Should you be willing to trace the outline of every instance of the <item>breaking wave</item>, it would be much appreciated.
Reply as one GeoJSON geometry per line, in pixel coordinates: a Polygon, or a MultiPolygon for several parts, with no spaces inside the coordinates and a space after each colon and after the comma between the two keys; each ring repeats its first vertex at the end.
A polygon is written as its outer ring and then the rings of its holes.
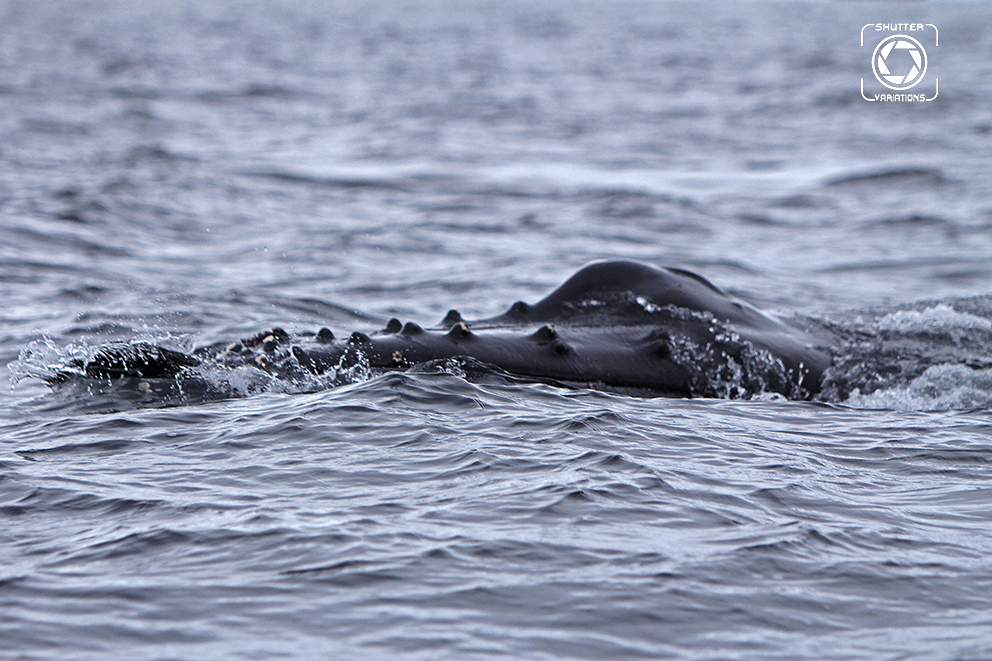
{"type": "Polygon", "coordinates": [[[859,314],[852,321],[823,323],[836,338],[833,349],[834,362],[825,375],[821,400],[863,408],[878,408],[925,411],[988,408],[992,405],[992,297],[985,296],[941,302],[923,302],[903,309],[878,311],[874,314],[859,314]]]}

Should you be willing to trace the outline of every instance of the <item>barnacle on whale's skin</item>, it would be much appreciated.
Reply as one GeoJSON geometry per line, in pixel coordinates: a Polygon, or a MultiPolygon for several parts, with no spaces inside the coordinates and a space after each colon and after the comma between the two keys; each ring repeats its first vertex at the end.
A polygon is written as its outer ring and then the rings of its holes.
{"type": "Polygon", "coordinates": [[[815,339],[732,298],[698,275],[677,269],[659,269],[632,261],[595,262],[581,269],[547,297],[534,304],[515,302],[506,313],[493,318],[469,321],[452,309],[437,327],[426,329],[415,323],[391,319],[380,332],[369,333],[355,331],[340,340],[326,327],[315,333],[293,336],[278,327],[239,341],[201,349],[190,355],[144,343],[108,345],[85,365],[85,375],[92,378],[140,377],[145,379],[180,378],[202,365],[260,369],[278,379],[304,379],[333,374],[333,384],[364,377],[378,370],[405,368],[433,361],[465,357],[519,377],[568,385],[595,384],[597,388],[680,396],[747,397],[759,392],[771,392],[802,400],[816,394],[831,355],[814,347],[815,339]]]}

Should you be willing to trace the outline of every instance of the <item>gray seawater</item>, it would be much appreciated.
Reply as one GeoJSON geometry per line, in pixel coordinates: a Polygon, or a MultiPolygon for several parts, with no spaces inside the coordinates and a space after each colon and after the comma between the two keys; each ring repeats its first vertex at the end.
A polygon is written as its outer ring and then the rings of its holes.
{"type": "MultiPolygon", "coordinates": [[[[0,391],[0,657],[12,659],[992,659],[992,11],[987,4],[524,2],[11,2],[0,4],[0,361],[9,366],[12,386],[0,391]],[[391,316],[431,324],[454,306],[467,316],[496,315],[517,299],[536,301],[588,260],[624,258],[691,269],[761,308],[830,328],[844,338],[832,389],[817,401],[653,399],[423,371],[391,373],[330,390],[299,393],[281,383],[222,402],[136,409],[104,392],[52,391],[37,377],[112,340],[150,340],[186,348],[254,334],[262,328],[372,330],[391,316]],[[859,45],[861,27],[874,22],[931,22],[941,30],[922,89],[940,79],[938,100],[921,103],[863,102],[859,79],[871,86],[872,33],[859,45]]],[[[217,374],[237,390],[239,374],[217,374]]]]}

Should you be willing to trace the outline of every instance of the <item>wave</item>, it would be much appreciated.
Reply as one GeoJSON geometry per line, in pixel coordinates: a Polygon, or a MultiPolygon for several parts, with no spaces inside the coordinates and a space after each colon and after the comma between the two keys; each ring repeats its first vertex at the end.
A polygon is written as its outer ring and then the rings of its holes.
{"type": "Polygon", "coordinates": [[[263,172],[249,172],[245,175],[282,182],[327,188],[356,189],[371,189],[389,191],[403,191],[409,188],[408,184],[401,179],[385,177],[381,179],[370,176],[365,177],[357,176],[352,177],[346,176],[325,176],[285,171],[265,171],[263,172]]]}
{"type": "Polygon", "coordinates": [[[832,187],[844,187],[857,186],[889,188],[895,186],[908,186],[930,188],[936,188],[957,183],[945,175],[940,169],[923,167],[895,167],[893,168],[838,176],[827,181],[826,185],[832,187]]]}
{"type": "Polygon", "coordinates": [[[941,364],[927,368],[920,376],[913,379],[906,385],[889,387],[866,394],[857,389],[850,393],[844,403],[857,408],[923,411],[972,410],[992,408],[992,369],[977,369],[958,364],[941,364]]]}
{"type": "Polygon", "coordinates": [[[823,325],[834,335],[834,362],[825,375],[821,397],[824,401],[841,403],[857,407],[882,408],[909,410],[938,410],[992,408],[992,297],[984,296],[948,301],[918,303],[912,306],[859,314],[851,321],[824,321],[823,325]]]}

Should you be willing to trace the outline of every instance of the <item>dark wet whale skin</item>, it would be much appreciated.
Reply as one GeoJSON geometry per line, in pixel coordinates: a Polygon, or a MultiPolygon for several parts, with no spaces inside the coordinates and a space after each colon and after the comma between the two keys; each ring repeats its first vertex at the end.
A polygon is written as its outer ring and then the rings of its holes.
{"type": "Polygon", "coordinates": [[[98,379],[129,378],[149,379],[191,376],[200,365],[255,366],[284,379],[346,370],[356,365],[375,370],[402,369],[432,361],[465,357],[527,379],[585,387],[674,396],[747,396],[760,392],[776,392],[795,399],[807,399],[818,392],[823,372],[831,363],[830,353],[815,347],[813,338],[732,298],[698,275],[678,269],[660,269],[636,262],[608,261],[586,265],[538,304],[514,303],[506,313],[489,319],[466,321],[453,309],[438,326],[430,329],[392,319],[383,330],[369,335],[357,332],[340,340],[327,330],[293,337],[278,328],[240,342],[203,348],[190,355],[146,344],[109,345],[85,365],[85,376],[98,379]]]}

